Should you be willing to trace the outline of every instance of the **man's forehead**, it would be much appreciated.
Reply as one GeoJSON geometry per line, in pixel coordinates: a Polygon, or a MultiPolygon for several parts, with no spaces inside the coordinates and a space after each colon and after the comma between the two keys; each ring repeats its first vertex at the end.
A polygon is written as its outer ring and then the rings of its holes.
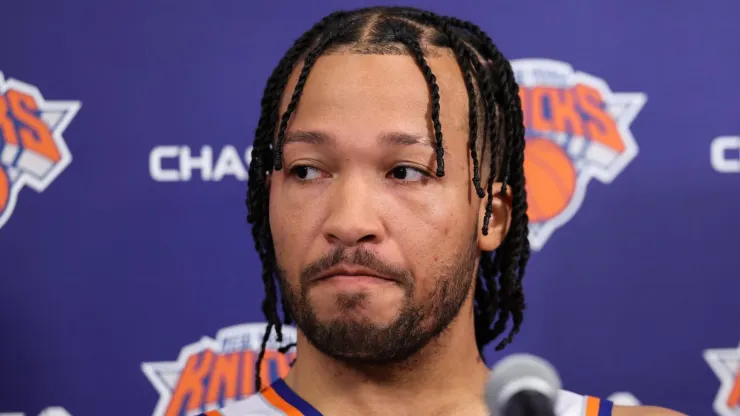
{"type": "MultiPolygon", "coordinates": [[[[420,68],[410,55],[362,55],[345,52],[320,57],[311,70],[299,98],[297,111],[293,115],[289,126],[290,140],[286,137],[285,144],[297,141],[318,144],[320,139],[325,143],[333,129],[326,124],[357,122],[358,126],[370,122],[381,145],[419,144],[434,145],[434,130],[431,122],[432,98],[429,86],[420,68]]],[[[467,131],[468,115],[467,111],[468,97],[461,73],[454,58],[440,54],[427,59],[439,89],[440,118],[443,134],[455,131],[467,131]]],[[[281,105],[281,115],[285,111],[294,91],[302,66],[298,66],[292,75],[286,88],[281,105]]]]}
{"type": "MultiPolygon", "coordinates": [[[[338,52],[318,57],[310,71],[301,95],[324,92],[328,95],[335,93],[339,94],[352,92],[347,88],[372,90],[380,92],[396,92],[399,97],[408,99],[420,97],[429,102],[429,85],[418,63],[411,55],[356,54],[347,52],[338,52]]],[[[467,104],[467,90],[465,86],[462,73],[455,58],[447,54],[425,58],[436,81],[442,101],[462,102],[467,104]]],[[[282,107],[286,107],[292,95],[300,74],[303,69],[303,64],[299,64],[292,72],[284,93],[282,107]]]]}

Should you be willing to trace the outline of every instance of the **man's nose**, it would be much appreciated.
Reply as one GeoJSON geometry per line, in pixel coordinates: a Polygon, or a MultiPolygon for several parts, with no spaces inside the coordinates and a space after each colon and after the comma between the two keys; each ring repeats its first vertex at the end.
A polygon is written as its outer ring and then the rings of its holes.
{"type": "Polygon", "coordinates": [[[330,207],[330,212],[324,225],[324,235],[331,244],[339,244],[349,247],[365,243],[377,243],[383,239],[383,226],[377,204],[378,191],[374,189],[372,181],[358,177],[348,177],[343,180],[339,180],[332,184],[330,207]]]}

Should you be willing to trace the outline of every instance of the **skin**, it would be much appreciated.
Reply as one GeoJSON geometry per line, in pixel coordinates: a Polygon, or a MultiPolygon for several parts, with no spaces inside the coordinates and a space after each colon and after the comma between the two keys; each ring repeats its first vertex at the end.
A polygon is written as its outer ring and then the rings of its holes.
{"type": "MultiPolygon", "coordinates": [[[[284,282],[296,294],[301,289],[300,275],[305,268],[340,247],[350,253],[367,249],[384,263],[409,272],[413,282],[412,302],[418,306],[429,300],[438,284],[440,270],[455,264],[470,246],[473,233],[477,250],[491,251],[500,245],[507,233],[511,206],[508,196],[495,196],[488,236],[480,231],[486,203],[477,197],[472,185],[473,170],[467,146],[468,130],[467,93],[455,58],[443,50],[428,59],[440,89],[441,104],[440,120],[444,135],[445,157],[445,177],[435,177],[436,161],[434,149],[422,139],[416,144],[398,145],[382,139],[389,132],[401,132],[420,137],[434,138],[429,112],[430,102],[427,85],[416,63],[407,55],[360,55],[341,52],[319,58],[310,75],[297,108],[290,121],[287,136],[295,137],[296,132],[322,132],[322,142],[286,141],[283,158],[284,167],[270,176],[270,224],[278,262],[284,282]]],[[[483,394],[489,370],[479,357],[474,335],[472,285],[458,313],[444,332],[407,360],[393,364],[371,365],[328,357],[311,344],[299,327],[298,340],[299,359],[286,378],[287,385],[325,415],[456,415],[488,415],[483,394]]],[[[304,293],[319,322],[341,321],[345,323],[368,322],[380,328],[392,324],[402,311],[406,293],[402,285],[384,280],[342,278],[312,284],[304,293]],[[336,302],[341,298],[353,298],[355,302],[336,302]]],[[[680,414],[656,408],[615,408],[614,414],[623,416],[680,414]]],[[[281,114],[286,108],[296,83],[300,67],[294,71],[281,102],[281,114]]]]}

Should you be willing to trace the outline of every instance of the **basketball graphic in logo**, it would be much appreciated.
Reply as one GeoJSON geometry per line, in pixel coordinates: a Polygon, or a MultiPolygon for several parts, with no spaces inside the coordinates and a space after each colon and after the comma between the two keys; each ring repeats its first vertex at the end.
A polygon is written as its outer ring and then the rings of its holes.
{"type": "Polygon", "coordinates": [[[576,172],[571,160],[562,148],[552,141],[540,138],[535,138],[527,141],[525,149],[524,167],[526,178],[526,188],[528,196],[528,216],[532,222],[541,222],[549,220],[564,210],[570,202],[576,188],[576,172]]]}

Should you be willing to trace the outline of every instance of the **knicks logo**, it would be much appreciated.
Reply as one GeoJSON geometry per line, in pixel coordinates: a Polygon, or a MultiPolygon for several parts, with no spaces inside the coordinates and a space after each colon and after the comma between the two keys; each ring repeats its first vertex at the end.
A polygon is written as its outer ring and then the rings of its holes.
{"type": "Polygon", "coordinates": [[[18,194],[23,187],[27,185],[38,192],[42,192],[68,166],[72,158],[61,135],[80,108],[80,102],[72,101],[46,101],[36,87],[13,79],[5,80],[0,71],[0,229],[8,221],[15,207],[18,194]]]}
{"type": "Polygon", "coordinates": [[[629,129],[631,123],[646,102],[646,95],[641,93],[613,93],[605,81],[594,76],[576,71],[567,63],[541,59],[514,60],[512,64],[520,90],[527,139],[524,162],[530,221],[530,245],[535,250],[541,249],[553,232],[571,219],[581,206],[588,185],[593,177],[606,185],[615,179],[638,153],[638,148],[629,129]]]}
{"type": "MultiPolygon", "coordinates": [[[[266,325],[261,323],[254,323],[229,327],[219,331],[215,339],[204,337],[199,341],[182,348],[178,360],[173,362],[154,362],[142,364],[142,370],[159,393],[160,399],[152,416],[188,416],[223,407],[231,402],[246,398],[255,392],[255,367],[266,325]]],[[[278,346],[274,332],[269,340],[261,368],[262,385],[266,386],[286,375],[295,356],[293,352],[282,354],[277,351],[278,346]]],[[[297,340],[295,328],[283,326],[283,344],[293,343],[297,340]]]]}
{"type": "Polygon", "coordinates": [[[715,399],[713,407],[717,415],[724,416],[740,416],[740,344],[737,348],[709,349],[704,351],[704,357],[716,375],[720,380],[720,387],[715,399]]]}

